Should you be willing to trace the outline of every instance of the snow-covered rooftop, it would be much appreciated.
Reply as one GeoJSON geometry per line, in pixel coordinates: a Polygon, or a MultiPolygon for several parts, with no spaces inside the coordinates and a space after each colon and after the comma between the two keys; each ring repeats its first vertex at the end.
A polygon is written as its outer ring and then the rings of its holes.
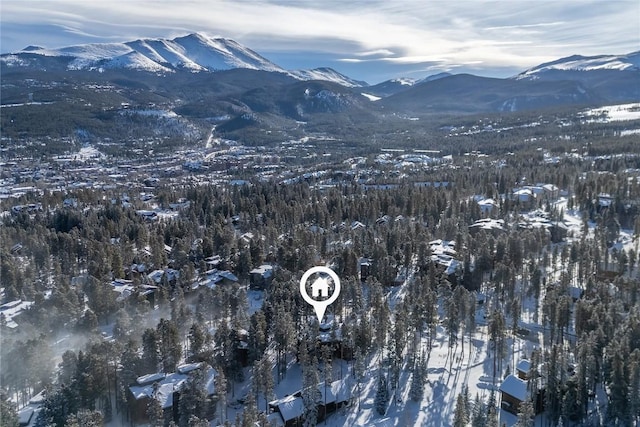
{"type": "Polygon", "coordinates": [[[285,423],[296,418],[301,417],[304,411],[304,405],[302,397],[288,396],[287,397],[277,400],[269,402],[269,406],[278,408],[278,411],[281,415],[285,423]]]}
{"type": "Polygon", "coordinates": [[[266,278],[271,276],[271,275],[273,271],[273,265],[264,264],[250,271],[250,274],[258,274],[266,278]]]}
{"type": "MultiPolygon", "coordinates": [[[[184,383],[188,380],[190,372],[201,367],[202,363],[179,365],[177,371],[169,374],[159,373],[155,373],[139,377],[136,381],[138,385],[130,386],[129,389],[135,399],[138,400],[145,398],[154,398],[159,402],[163,409],[169,408],[173,406],[173,393],[180,390],[184,383]]],[[[210,395],[215,392],[215,383],[216,371],[210,367],[206,374],[205,383],[206,392],[210,395]]]]}
{"type": "Polygon", "coordinates": [[[526,400],[527,396],[527,382],[513,375],[508,375],[505,379],[499,388],[500,391],[513,397],[521,401],[526,400]]]}
{"type": "Polygon", "coordinates": [[[8,328],[14,329],[18,327],[18,325],[15,321],[14,318],[18,316],[21,312],[29,308],[29,307],[35,303],[30,301],[14,300],[16,301],[9,302],[0,306],[0,314],[4,318],[5,324],[8,328]]]}
{"type": "Polygon", "coordinates": [[[530,369],[531,365],[530,361],[526,359],[521,359],[516,365],[516,369],[521,372],[528,373],[530,369]]]}

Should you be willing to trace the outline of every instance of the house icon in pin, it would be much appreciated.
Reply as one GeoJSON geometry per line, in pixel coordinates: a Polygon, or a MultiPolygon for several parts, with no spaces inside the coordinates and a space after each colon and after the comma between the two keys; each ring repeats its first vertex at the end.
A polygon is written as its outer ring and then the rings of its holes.
{"type": "Polygon", "coordinates": [[[319,298],[323,297],[325,298],[329,297],[329,284],[326,278],[319,277],[312,283],[311,288],[313,298],[319,298]]]}

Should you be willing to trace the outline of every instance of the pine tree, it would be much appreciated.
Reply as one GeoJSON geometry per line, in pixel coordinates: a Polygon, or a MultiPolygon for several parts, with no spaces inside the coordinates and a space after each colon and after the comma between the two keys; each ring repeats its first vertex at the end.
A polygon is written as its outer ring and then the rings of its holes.
{"type": "Polygon", "coordinates": [[[485,427],[487,422],[487,409],[484,403],[480,398],[478,394],[476,395],[473,407],[473,414],[471,424],[472,422],[472,427],[485,427]]]}
{"type": "Polygon", "coordinates": [[[612,422],[616,421],[626,423],[629,418],[629,411],[628,381],[626,373],[625,355],[629,352],[622,344],[616,341],[611,344],[609,348],[610,353],[609,358],[609,373],[608,377],[609,397],[609,404],[607,408],[607,416],[612,422]]]}
{"type": "Polygon", "coordinates": [[[74,414],[68,417],[65,427],[102,427],[104,424],[103,414],[99,411],[93,411],[81,410],[76,414],[74,414]]]}
{"type": "Polygon", "coordinates": [[[209,333],[198,323],[193,323],[190,329],[189,334],[189,343],[191,355],[192,360],[196,361],[200,361],[200,356],[202,352],[206,351],[212,339],[209,333]]]}
{"type": "Polygon", "coordinates": [[[215,389],[217,400],[217,404],[219,412],[219,417],[222,422],[227,421],[227,382],[226,377],[222,369],[217,369],[217,375],[215,379],[215,389]]]}
{"type": "Polygon", "coordinates": [[[154,384],[154,390],[152,395],[148,402],[147,406],[146,413],[149,419],[151,427],[162,427],[164,424],[164,412],[162,407],[160,403],[156,398],[157,394],[157,385],[154,384]]]}
{"type": "Polygon", "coordinates": [[[205,419],[201,419],[193,415],[189,418],[188,423],[188,427],[209,427],[210,423],[205,419]]]}
{"type": "Polygon", "coordinates": [[[160,341],[160,357],[164,372],[174,372],[182,356],[182,347],[180,343],[180,337],[178,329],[175,323],[171,320],[161,319],[157,327],[157,331],[160,341]]]}
{"type": "Polygon", "coordinates": [[[131,319],[129,315],[125,309],[120,309],[116,314],[116,318],[113,330],[113,337],[117,340],[124,340],[130,332],[131,326],[131,319]]]}
{"type": "Polygon", "coordinates": [[[530,399],[525,399],[519,406],[518,416],[518,420],[515,426],[518,427],[533,427],[534,423],[534,419],[535,413],[533,403],[530,399]]]}
{"type": "Polygon", "coordinates": [[[0,421],[3,426],[10,427],[18,427],[19,422],[14,404],[10,401],[4,391],[0,391],[0,421]]]}
{"type": "Polygon", "coordinates": [[[242,416],[242,423],[237,425],[243,427],[254,427],[258,419],[258,411],[256,403],[256,399],[251,390],[247,396],[244,410],[242,416]]]}
{"type": "Polygon", "coordinates": [[[467,409],[467,405],[464,397],[462,393],[460,393],[457,398],[455,411],[454,415],[453,426],[456,427],[466,427],[469,421],[467,414],[468,410],[467,409]]]}
{"type": "Polygon", "coordinates": [[[249,348],[249,356],[251,361],[258,360],[263,354],[267,346],[268,335],[266,319],[263,310],[259,310],[251,316],[249,330],[249,340],[248,344],[249,348]]]}
{"type": "Polygon", "coordinates": [[[265,400],[265,413],[268,409],[268,403],[273,397],[274,381],[271,362],[267,353],[265,353],[261,359],[256,363],[256,367],[254,370],[254,377],[257,373],[258,384],[259,388],[262,392],[265,400]]]}
{"type": "Polygon", "coordinates": [[[426,362],[424,352],[418,361],[413,371],[412,381],[410,389],[410,397],[413,401],[418,402],[422,400],[424,392],[424,388],[426,371],[426,362]]]}
{"type": "Polygon", "coordinates": [[[389,394],[386,381],[384,375],[380,370],[378,377],[378,381],[376,395],[375,399],[374,404],[376,411],[379,415],[385,415],[387,408],[389,400],[389,394]]]}
{"type": "Polygon", "coordinates": [[[204,365],[199,368],[191,371],[188,379],[181,389],[179,404],[179,427],[188,427],[189,419],[193,416],[203,418],[207,412],[207,395],[205,385],[205,376],[209,369],[208,365],[204,365]]]}
{"type": "Polygon", "coordinates": [[[74,351],[68,350],[63,353],[62,357],[62,361],[59,365],[58,382],[69,384],[75,375],[76,374],[77,366],[78,359],[74,351]]]}
{"type": "Polygon", "coordinates": [[[316,426],[318,417],[318,403],[321,397],[320,392],[318,389],[319,380],[318,369],[318,362],[315,357],[311,357],[308,364],[302,366],[303,372],[303,384],[302,397],[304,404],[304,419],[303,423],[304,427],[311,427],[316,426]]]}
{"type": "Polygon", "coordinates": [[[629,394],[630,398],[629,407],[629,411],[632,421],[637,421],[640,417],[640,349],[635,349],[632,353],[630,358],[629,375],[629,394]]]}
{"type": "Polygon", "coordinates": [[[142,343],[141,372],[143,374],[148,374],[158,372],[160,360],[159,353],[159,348],[158,335],[155,329],[150,328],[145,330],[142,336],[142,343]]]}
{"type": "Polygon", "coordinates": [[[42,408],[38,416],[37,425],[62,427],[65,423],[70,415],[77,413],[79,408],[79,401],[77,393],[75,389],[64,384],[62,384],[60,388],[46,395],[42,408]]]}
{"type": "Polygon", "coordinates": [[[498,427],[499,423],[498,411],[496,405],[496,399],[494,390],[492,389],[489,396],[489,400],[487,406],[487,427],[498,427]]]}
{"type": "Polygon", "coordinates": [[[354,355],[353,372],[353,376],[356,381],[357,386],[358,400],[358,408],[360,408],[361,389],[361,385],[364,378],[365,368],[365,364],[364,357],[361,352],[360,348],[356,348],[354,355]]]}

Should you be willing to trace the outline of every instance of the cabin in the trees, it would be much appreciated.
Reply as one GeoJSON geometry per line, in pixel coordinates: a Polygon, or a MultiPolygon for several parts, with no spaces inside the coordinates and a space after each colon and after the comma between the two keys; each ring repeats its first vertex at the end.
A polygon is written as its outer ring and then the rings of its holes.
{"type": "Polygon", "coordinates": [[[343,379],[335,381],[329,384],[323,382],[318,385],[318,389],[320,392],[320,398],[318,404],[318,422],[323,421],[328,416],[344,406],[348,406],[351,400],[351,392],[346,380],[343,379]]]}
{"type": "Polygon", "coordinates": [[[268,288],[270,284],[273,277],[274,267],[268,264],[264,264],[250,271],[250,283],[252,288],[257,289],[264,289],[268,288]]]}
{"type": "Polygon", "coordinates": [[[234,333],[235,358],[239,362],[241,366],[245,367],[249,366],[249,346],[248,342],[249,336],[248,331],[244,329],[237,329],[234,333]]]}
{"type": "Polygon", "coordinates": [[[361,282],[365,282],[368,277],[371,273],[372,259],[368,258],[360,258],[358,261],[358,273],[361,282]]]}
{"type": "Polygon", "coordinates": [[[17,330],[18,324],[15,319],[23,313],[24,311],[28,309],[35,303],[31,301],[16,300],[8,302],[0,306],[0,322],[6,329],[4,330],[17,330]]]}
{"type": "MultiPolygon", "coordinates": [[[[335,381],[329,384],[322,382],[317,387],[319,393],[317,403],[317,423],[325,419],[325,418],[339,409],[350,404],[352,398],[348,378],[335,381]]],[[[287,427],[298,427],[303,425],[304,405],[301,391],[297,391],[292,395],[276,400],[269,402],[270,413],[268,417],[270,424],[287,427]]]]}
{"type": "Polygon", "coordinates": [[[212,269],[205,272],[204,279],[198,283],[208,286],[209,288],[213,288],[218,285],[229,286],[239,282],[238,276],[227,270],[212,269]]]}
{"type": "Polygon", "coordinates": [[[320,323],[318,330],[317,343],[318,345],[316,349],[318,351],[323,347],[330,347],[332,350],[333,357],[345,360],[353,360],[354,349],[342,340],[342,324],[338,324],[333,315],[326,315],[326,321],[320,323]]]}
{"type": "Polygon", "coordinates": [[[521,359],[516,365],[516,376],[522,380],[528,380],[529,378],[529,372],[531,367],[531,363],[529,360],[525,359],[521,359]]]}
{"type": "Polygon", "coordinates": [[[271,423],[272,419],[276,425],[282,425],[285,427],[301,427],[303,422],[304,407],[304,403],[299,391],[297,394],[292,395],[276,400],[269,402],[268,406],[272,414],[268,415],[271,423]],[[279,414],[279,418],[276,414],[279,414]]]}
{"type": "Polygon", "coordinates": [[[167,374],[163,373],[155,373],[142,376],[136,379],[136,383],[130,386],[128,399],[130,415],[134,423],[148,423],[147,409],[151,399],[156,399],[165,413],[165,416],[177,422],[179,421],[179,403],[181,390],[194,371],[198,369],[208,369],[205,373],[204,386],[207,396],[213,396],[215,392],[215,378],[217,374],[215,370],[202,363],[193,363],[179,366],[176,372],[167,374]]]}
{"type": "Polygon", "coordinates": [[[165,268],[164,270],[161,269],[155,270],[147,275],[148,279],[151,284],[162,284],[165,279],[168,284],[174,284],[180,276],[180,272],[177,270],[169,268],[165,268]]]}
{"type": "Polygon", "coordinates": [[[21,427],[35,426],[37,423],[38,416],[42,408],[45,401],[45,394],[44,390],[34,396],[29,400],[28,404],[18,411],[18,425],[21,427]]]}
{"type": "Polygon", "coordinates": [[[506,230],[505,223],[503,219],[497,219],[486,218],[475,221],[477,222],[469,226],[469,234],[473,235],[477,234],[480,230],[484,230],[485,232],[494,236],[497,236],[501,234],[506,230]]]}
{"type": "Polygon", "coordinates": [[[527,381],[515,375],[508,375],[499,388],[501,395],[501,408],[516,415],[519,409],[520,404],[528,398],[527,381]]]}

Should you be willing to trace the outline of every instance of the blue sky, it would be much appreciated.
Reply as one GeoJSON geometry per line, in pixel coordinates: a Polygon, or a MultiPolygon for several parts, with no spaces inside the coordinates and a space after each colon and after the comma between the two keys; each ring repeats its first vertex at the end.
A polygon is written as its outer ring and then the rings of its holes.
{"type": "Polygon", "coordinates": [[[329,66],[353,78],[373,83],[396,77],[422,77],[444,71],[455,73],[468,72],[480,75],[502,77],[510,76],[540,63],[571,55],[621,54],[640,50],[640,0],[589,1],[583,0],[438,1],[420,0],[293,1],[153,0],[100,1],[96,0],[1,0],[0,5],[0,49],[3,53],[17,51],[29,45],[52,47],[98,42],[121,42],[143,37],[170,38],[197,31],[233,39],[256,51],[279,65],[290,69],[329,66]]]}

